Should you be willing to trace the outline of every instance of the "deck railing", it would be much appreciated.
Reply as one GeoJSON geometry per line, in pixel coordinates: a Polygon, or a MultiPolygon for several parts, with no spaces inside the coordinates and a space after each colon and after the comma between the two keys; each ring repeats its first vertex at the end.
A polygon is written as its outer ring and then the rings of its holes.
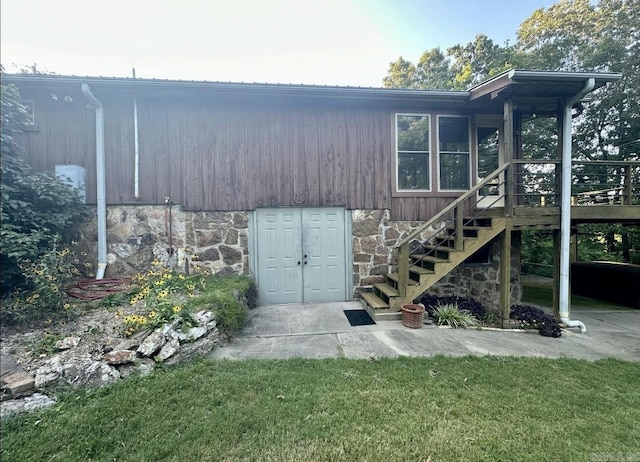
{"type": "Polygon", "coordinates": [[[467,225],[480,217],[493,206],[500,204],[506,199],[506,193],[509,189],[509,170],[510,164],[504,164],[479,182],[471,189],[459,197],[433,217],[396,244],[398,251],[398,289],[400,296],[406,296],[406,288],[409,281],[409,264],[411,254],[422,250],[422,244],[430,242],[438,246],[433,239],[446,233],[447,237],[453,240],[453,247],[458,250],[463,250],[463,228],[467,225]],[[418,241],[416,246],[414,241],[418,241]]]}
{"type": "MultiPolygon", "coordinates": [[[[499,208],[505,217],[512,216],[517,208],[560,207],[561,173],[561,160],[549,160],[519,159],[503,165],[487,176],[473,187],[395,245],[398,250],[398,290],[401,296],[405,296],[409,277],[410,255],[423,251],[422,244],[430,243],[434,254],[439,246],[437,238],[446,235],[456,250],[463,250],[463,228],[483,216],[495,216],[491,211],[499,208]]],[[[572,205],[640,205],[640,161],[574,161],[572,172],[572,205]]]]}
{"type": "MultiPolygon", "coordinates": [[[[572,161],[572,205],[640,205],[640,161],[572,161]]],[[[560,192],[561,160],[542,160],[518,159],[513,161],[514,168],[513,197],[513,204],[518,207],[560,207],[560,192]]]]}

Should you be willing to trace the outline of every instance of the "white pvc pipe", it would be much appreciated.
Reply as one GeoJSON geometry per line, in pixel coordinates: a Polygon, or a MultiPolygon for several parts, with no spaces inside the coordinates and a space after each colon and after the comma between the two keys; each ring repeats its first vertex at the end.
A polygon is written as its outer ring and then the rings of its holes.
{"type": "Polygon", "coordinates": [[[595,78],[588,78],[583,89],[566,103],[563,109],[562,150],[561,193],[561,235],[559,313],[561,322],[568,327],[579,327],[582,333],[586,333],[586,327],[581,321],[569,319],[569,305],[570,301],[569,286],[570,260],[571,201],[572,151],[572,106],[586,94],[593,90],[595,83],[595,78]]]}
{"type": "Polygon", "coordinates": [[[106,217],[106,170],[104,140],[104,114],[103,107],[99,100],[93,95],[88,84],[84,83],[81,86],[82,92],[95,108],[96,126],[96,174],[97,196],[98,260],[98,267],[96,273],[96,279],[103,279],[107,265],[107,248],[106,217]]]}
{"type": "Polygon", "coordinates": [[[139,186],[139,143],[138,120],[138,114],[137,101],[135,97],[133,102],[134,120],[134,195],[135,199],[140,199],[139,186]]]}

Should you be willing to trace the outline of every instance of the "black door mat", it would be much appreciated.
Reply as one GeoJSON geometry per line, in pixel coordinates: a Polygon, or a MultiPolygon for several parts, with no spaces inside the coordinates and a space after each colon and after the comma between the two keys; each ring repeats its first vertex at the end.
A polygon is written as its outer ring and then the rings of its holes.
{"type": "Polygon", "coordinates": [[[370,316],[366,310],[343,310],[351,326],[355,326],[370,325],[376,324],[374,320],[370,316]]]}

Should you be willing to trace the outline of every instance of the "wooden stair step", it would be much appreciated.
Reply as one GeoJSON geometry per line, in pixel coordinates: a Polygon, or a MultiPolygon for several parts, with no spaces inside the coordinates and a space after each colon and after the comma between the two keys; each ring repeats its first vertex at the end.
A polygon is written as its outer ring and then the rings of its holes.
{"type": "Polygon", "coordinates": [[[456,249],[453,247],[449,247],[442,245],[436,245],[424,244],[421,246],[425,249],[437,251],[450,252],[457,252],[461,250],[456,249]]]}
{"type": "Polygon", "coordinates": [[[434,257],[430,255],[419,254],[415,254],[410,257],[412,258],[420,260],[427,262],[436,263],[447,263],[450,261],[447,259],[445,259],[434,257]]]}
{"type": "MultiPolygon", "coordinates": [[[[390,279],[395,282],[398,283],[399,278],[398,274],[394,273],[390,273],[392,274],[387,274],[387,278],[390,279]]],[[[418,282],[413,280],[409,279],[408,284],[411,285],[418,285],[418,282]]],[[[421,267],[416,267],[419,268],[421,267]]],[[[425,268],[420,268],[423,269],[425,268]]]]}
{"type": "Polygon", "coordinates": [[[366,304],[374,309],[389,309],[389,304],[383,301],[378,297],[372,293],[361,293],[362,298],[366,303],[366,304]]]}
{"type": "Polygon", "coordinates": [[[377,283],[379,284],[374,284],[374,287],[383,294],[388,297],[395,297],[399,295],[399,293],[397,289],[386,283],[377,283]]]}
{"type": "Polygon", "coordinates": [[[409,271],[421,275],[435,274],[433,273],[435,272],[429,269],[418,266],[413,265],[409,267],[409,271]]]}

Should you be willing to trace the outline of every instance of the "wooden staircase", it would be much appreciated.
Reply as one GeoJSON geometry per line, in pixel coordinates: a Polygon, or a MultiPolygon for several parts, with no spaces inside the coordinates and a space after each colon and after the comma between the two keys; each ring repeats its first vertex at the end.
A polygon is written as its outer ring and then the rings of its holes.
{"type": "MultiPolygon", "coordinates": [[[[400,319],[400,306],[413,301],[506,229],[507,219],[503,213],[496,217],[494,208],[490,217],[487,209],[481,209],[476,206],[479,200],[486,201],[486,197],[478,197],[478,193],[487,183],[497,184],[503,181],[508,163],[487,177],[397,244],[398,254],[398,269],[396,273],[387,274],[385,282],[373,285],[371,292],[361,294],[363,302],[370,315],[376,320],[400,319]],[[466,216],[467,211],[472,213],[466,216]]],[[[503,196],[490,196],[496,202],[502,200],[503,196]]]]}
{"type": "Polygon", "coordinates": [[[458,250],[454,247],[455,237],[453,227],[447,227],[442,230],[442,235],[434,238],[436,244],[422,244],[420,250],[409,255],[408,280],[402,296],[399,284],[400,278],[398,273],[391,273],[386,275],[386,282],[373,285],[371,293],[363,293],[362,297],[370,314],[377,320],[394,319],[400,319],[400,306],[405,303],[410,303],[465,261],[468,258],[506,229],[506,218],[488,218],[480,220],[471,218],[464,221],[468,223],[463,228],[462,249],[458,250]]]}

